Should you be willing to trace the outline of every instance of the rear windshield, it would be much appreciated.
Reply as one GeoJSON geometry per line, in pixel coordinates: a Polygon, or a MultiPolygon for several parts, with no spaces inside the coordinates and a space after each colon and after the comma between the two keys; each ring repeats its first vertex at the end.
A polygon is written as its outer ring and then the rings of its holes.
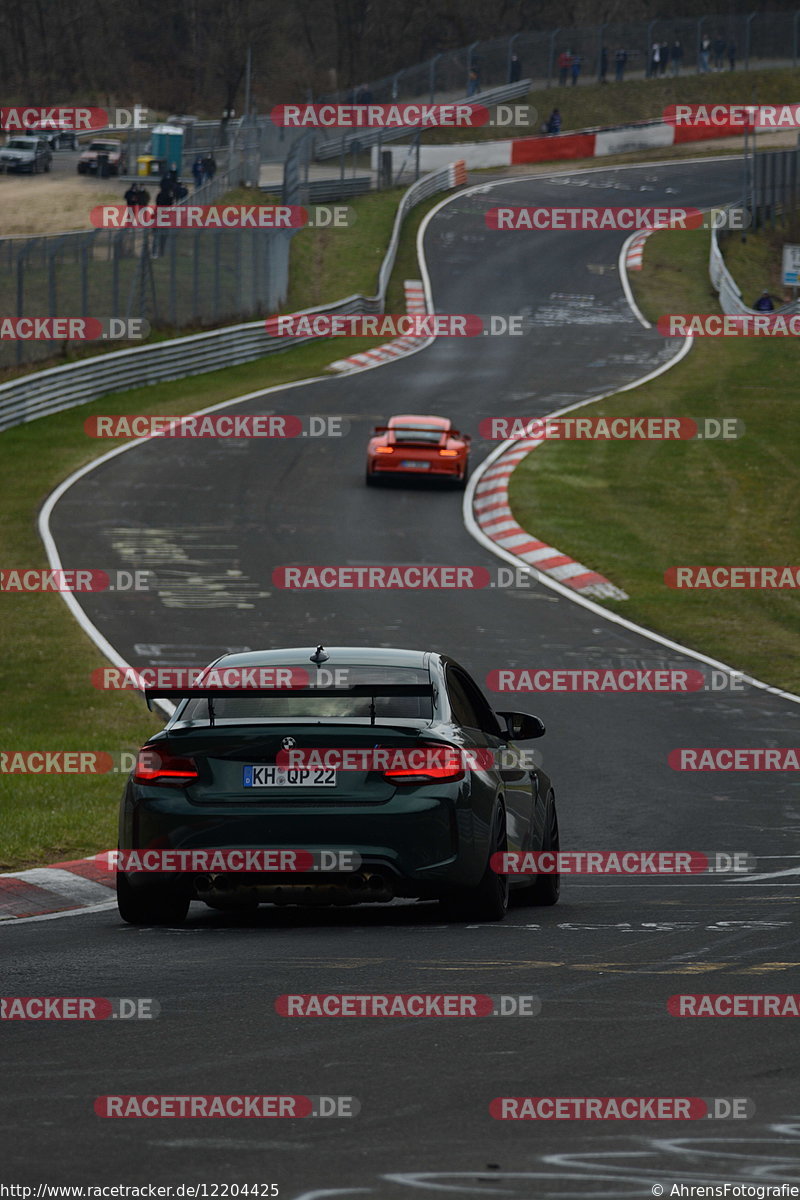
{"type": "Polygon", "coordinates": [[[421,427],[414,429],[392,427],[392,432],[397,443],[438,443],[445,431],[438,427],[421,427]]]}
{"type": "Polygon", "coordinates": [[[89,145],[88,149],[92,151],[117,151],[117,144],[113,142],[99,142],[95,141],[89,145]]]}
{"type": "Polygon", "coordinates": [[[15,149],[28,150],[32,149],[36,146],[37,140],[33,138],[12,138],[7,144],[7,148],[15,149]]]}
{"type": "MultiPolygon", "coordinates": [[[[272,720],[283,721],[296,718],[361,718],[370,721],[372,696],[317,696],[313,686],[301,692],[292,689],[273,697],[221,694],[213,699],[214,721],[251,721],[272,720]]],[[[433,715],[432,696],[380,695],[381,684],[431,686],[427,671],[414,668],[357,667],[324,669],[316,678],[316,687],[345,688],[354,685],[375,685],[374,708],[376,721],[389,718],[431,720],[433,715]],[[341,672],[337,679],[333,671],[341,672]]],[[[179,720],[205,723],[210,719],[207,699],[189,700],[179,715],[179,720]]],[[[309,663],[282,664],[296,671],[308,670],[313,684],[316,669],[309,663]]]]}

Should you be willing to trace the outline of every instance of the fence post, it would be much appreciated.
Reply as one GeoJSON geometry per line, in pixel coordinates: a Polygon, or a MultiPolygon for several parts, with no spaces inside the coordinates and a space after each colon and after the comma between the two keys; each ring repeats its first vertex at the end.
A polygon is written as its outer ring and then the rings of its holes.
{"type": "Polygon", "coordinates": [[[548,69],[547,81],[546,85],[549,89],[551,85],[555,64],[556,37],[560,32],[561,27],[557,27],[551,32],[550,39],[548,69]]]}
{"type": "Polygon", "coordinates": [[[467,52],[467,80],[466,89],[467,95],[469,95],[470,79],[469,77],[472,70],[473,54],[474,49],[481,43],[477,41],[469,45],[467,52]]]}
{"type": "Polygon", "coordinates": [[[653,34],[653,30],[657,22],[654,20],[647,23],[645,55],[645,78],[650,78],[651,54],[651,49],[653,34]]]}
{"type": "Polygon", "coordinates": [[[703,32],[704,17],[700,17],[697,23],[696,65],[696,73],[701,74],[700,60],[703,32]]]}
{"type": "Polygon", "coordinates": [[[510,76],[511,72],[512,58],[514,50],[514,44],[520,34],[513,34],[509,40],[507,54],[507,61],[506,82],[511,82],[510,76]]]}
{"type": "Polygon", "coordinates": [[[429,71],[429,85],[430,103],[433,104],[435,96],[436,76],[436,66],[438,61],[441,57],[441,54],[437,54],[430,60],[429,71]]]}
{"type": "Polygon", "coordinates": [[[200,313],[199,268],[199,240],[203,232],[199,229],[194,231],[193,244],[192,281],[192,308],[193,320],[203,321],[200,313]]]}
{"type": "Polygon", "coordinates": [[[753,19],[756,17],[757,13],[753,12],[746,17],[745,50],[745,70],[749,69],[751,42],[751,27],[753,19]]]}
{"type": "Polygon", "coordinates": [[[177,240],[174,235],[174,230],[168,235],[169,241],[169,252],[170,256],[169,273],[169,290],[170,318],[173,328],[177,328],[177,281],[176,277],[177,267],[177,240]]]}
{"type": "Polygon", "coordinates": [[[793,16],[793,66],[796,70],[798,63],[798,19],[800,16],[800,11],[795,10],[793,16]]]}

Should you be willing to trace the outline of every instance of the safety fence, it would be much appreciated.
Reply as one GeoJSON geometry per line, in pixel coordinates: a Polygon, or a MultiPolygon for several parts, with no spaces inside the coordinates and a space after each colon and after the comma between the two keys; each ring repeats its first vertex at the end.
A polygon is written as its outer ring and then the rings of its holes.
{"type": "MultiPolygon", "coordinates": [[[[91,230],[41,236],[0,238],[0,311],[5,317],[43,318],[115,317],[121,320],[144,320],[153,328],[176,330],[201,327],[276,311],[285,300],[288,286],[288,259],[291,231],[250,229],[202,229],[167,231],[124,228],[96,228],[91,230]]],[[[179,204],[213,204],[238,184],[258,184],[258,143],[255,129],[245,124],[236,129],[226,153],[226,166],[200,187],[188,192],[179,204]]],[[[1,340],[0,367],[19,366],[69,352],[75,342],[45,340],[1,340]]],[[[152,205],[160,183],[142,179],[152,205]]]]}
{"type": "MultiPolygon", "coordinates": [[[[786,150],[774,150],[743,155],[743,201],[728,207],[727,212],[743,212],[742,234],[732,232],[726,236],[748,236],[749,232],[770,226],[794,224],[798,221],[798,203],[800,199],[800,148],[786,150]]],[[[718,294],[720,306],[725,314],[743,314],[757,311],[747,305],[735,280],[726,265],[716,229],[712,229],[709,258],[709,274],[712,285],[718,294]]],[[[800,312],[800,299],[778,309],[782,313],[800,312]]]]}
{"type": "MultiPolygon", "coordinates": [[[[373,81],[359,89],[377,102],[426,98],[430,101],[464,93],[473,85],[481,90],[531,76],[534,88],[550,86],[560,80],[559,57],[566,50],[581,61],[578,81],[593,82],[604,76],[604,48],[606,77],[613,81],[616,75],[616,53],[620,48],[627,54],[623,77],[711,70],[754,69],[770,66],[797,66],[800,55],[800,10],[779,12],[762,10],[748,13],[716,13],[699,16],[560,27],[549,31],[524,31],[440,53],[425,62],[373,81]],[[658,63],[654,63],[653,46],[659,44],[658,63]],[[704,39],[708,39],[708,59],[704,58],[704,39]],[[677,41],[680,47],[680,58],[673,53],[677,41]]],[[[353,102],[358,94],[344,90],[318,97],[327,102],[353,102]]]]}
{"type": "MultiPolygon", "coordinates": [[[[89,402],[107,394],[211,371],[246,362],[310,339],[295,339],[268,336],[262,320],[109,354],[31,374],[0,386],[0,430],[89,402]]],[[[380,269],[377,294],[373,296],[353,295],[334,304],[302,311],[309,312],[379,312],[383,309],[387,287],[395,261],[403,219],[412,207],[437,192],[451,189],[466,181],[463,163],[448,166],[421,179],[404,193],[397,212],[391,239],[380,269]]],[[[260,232],[259,237],[271,240],[274,235],[260,232]]]]}

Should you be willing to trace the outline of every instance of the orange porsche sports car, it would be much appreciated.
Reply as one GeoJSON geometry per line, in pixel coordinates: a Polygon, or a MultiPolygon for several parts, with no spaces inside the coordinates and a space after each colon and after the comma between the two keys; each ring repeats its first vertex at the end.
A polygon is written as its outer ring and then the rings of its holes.
{"type": "Polygon", "coordinates": [[[372,486],[385,478],[414,476],[450,480],[462,489],[466,484],[469,465],[469,436],[455,431],[449,419],[435,416],[402,415],[392,417],[387,426],[377,426],[368,444],[366,474],[366,484],[372,486]]]}

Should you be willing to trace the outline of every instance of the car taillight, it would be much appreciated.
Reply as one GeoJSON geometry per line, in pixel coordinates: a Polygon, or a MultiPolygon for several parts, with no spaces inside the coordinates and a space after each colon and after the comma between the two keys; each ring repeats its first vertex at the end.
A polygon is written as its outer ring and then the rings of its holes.
{"type": "Polygon", "coordinates": [[[420,769],[405,768],[401,769],[388,769],[383,772],[385,778],[396,783],[405,784],[417,784],[439,782],[456,782],[464,777],[464,768],[457,763],[450,766],[433,766],[420,769]]]}
{"type": "Polygon", "coordinates": [[[457,457],[460,451],[449,449],[439,449],[439,455],[447,457],[457,457]]]}
{"type": "Polygon", "coordinates": [[[132,778],[137,782],[151,784],[187,784],[199,778],[196,763],[192,758],[173,755],[145,747],[139,751],[132,778]]]}
{"type": "Polygon", "coordinates": [[[394,447],[390,446],[378,446],[375,448],[375,452],[381,454],[390,454],[394,452],[394,447]]]}

